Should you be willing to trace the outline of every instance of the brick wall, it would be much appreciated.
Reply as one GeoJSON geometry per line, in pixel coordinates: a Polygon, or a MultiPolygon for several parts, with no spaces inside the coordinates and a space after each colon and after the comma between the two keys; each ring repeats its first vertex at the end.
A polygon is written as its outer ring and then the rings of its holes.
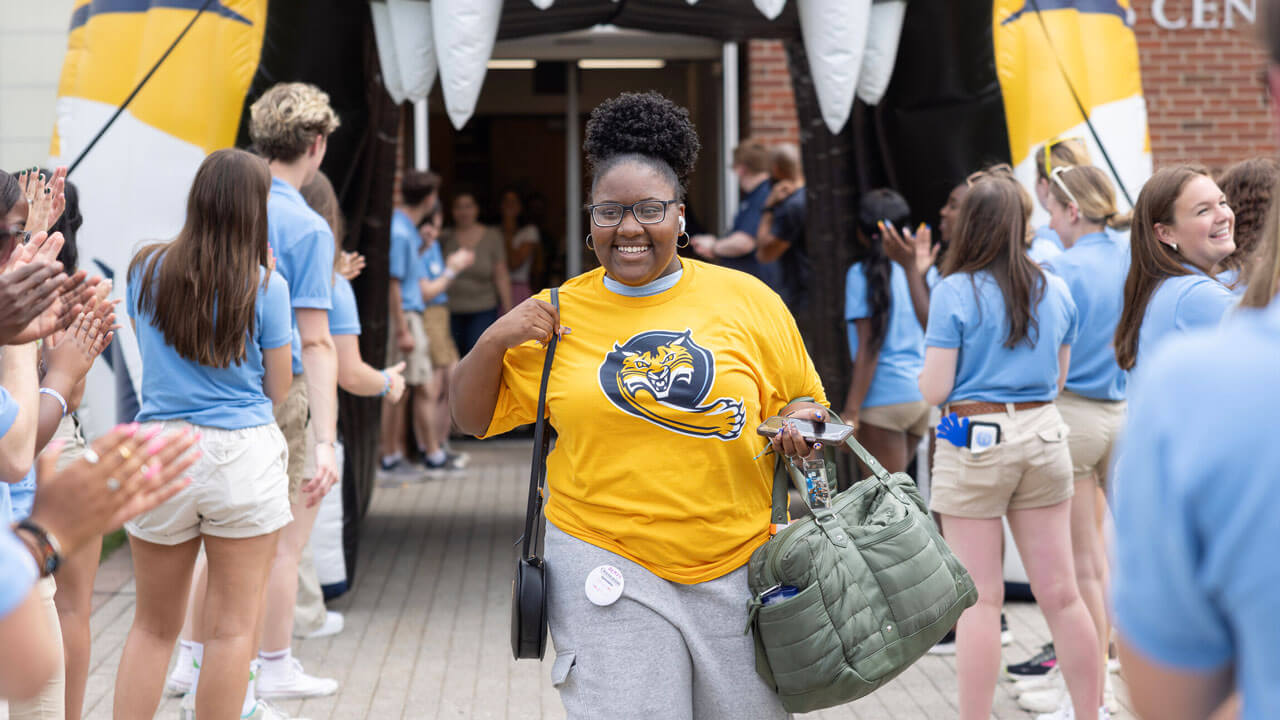
{"type": "MultiPolygon", "coordinates": [[[[1190,0],[1165,0],[1162,6],[1166,18],[1174,24],[1185,20],[1186,26],[1179,29],[1162,28],[1154,19],[1152,1],[1135,3],[1137,16],[1135,30],[1138,40],[1145,98],[1148,105],[1151,145],[1155,167],[1185,160],[1199,162],[1215,170],[1252,156],[1278,154],[1261,77],[1266,55],[1257,48],[1253,23],[1233,12],[1231,28],[1224,27],[1227,3],[1190,0]],[[1203,8],[1198,23],[1213,27],[1194,27],[1196,6],[1203,8]]],[[[795,141],[798,135],[794,101],[784,51],[780,41],[751,41],[748,47],[750,108],[749,125],[744,131],[771,141],[795,141]]]]}
{"type": "Polygon", "coordinates": [[[1253,25],[1234,12],[1231,28],[1225,27],[1225,3],[1207,3],[1190,0],[1166,0],[1162,7],[1167,22],[1186,25],[1178,29],[1166,29],[1156,22],[1151,2],[1139,4],[1135,29],[1138,39],[1144,91],[1148,106],[1152,152],[1156,167],[1185,159],[1216,169],[1255,155],[1275,155],[1276,145],[1261,76],[1266,59],[1256,42],[1253,25]],[[1203,9],[1198,23],[1214,27],[1194,27],[1196,5],[1203,9]]]}
{"type": "Polygon", "coordinates": [[[761,139],[768,143],[787,142],[798,143],[799,137],[794,95],[792,88],[785,50],[781,41],[771,40],[751,40],[748,45],[749,88],[750,108],[747,128],[743,128],[743,135],[761,139]]]}

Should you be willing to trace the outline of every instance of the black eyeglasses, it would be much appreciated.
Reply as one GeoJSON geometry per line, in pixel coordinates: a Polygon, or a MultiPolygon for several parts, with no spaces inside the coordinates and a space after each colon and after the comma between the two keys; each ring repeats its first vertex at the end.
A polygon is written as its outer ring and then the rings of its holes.
{"type": "Polygon", "coordinates": [[[646,200],[627,205],[616,203],[602,203],[584,206],[590,213],[593,224],[600,227],[615,227],[621,223],[626,212],[630,210],[638,222],[642,224],[654,224],[662,222],[665,218],[667,206],[679,202],[675,199],[666,201],[654,200],[646,200]]]}

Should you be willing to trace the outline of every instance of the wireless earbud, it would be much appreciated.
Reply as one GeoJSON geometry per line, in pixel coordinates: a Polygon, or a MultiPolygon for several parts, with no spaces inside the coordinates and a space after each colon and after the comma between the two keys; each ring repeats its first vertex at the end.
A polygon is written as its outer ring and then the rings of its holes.
{"type": "Polygon", "coordinates": [[[686,220],[684,216],[679,216],[679,232],[684,234],[686,227],[686,220]]]}

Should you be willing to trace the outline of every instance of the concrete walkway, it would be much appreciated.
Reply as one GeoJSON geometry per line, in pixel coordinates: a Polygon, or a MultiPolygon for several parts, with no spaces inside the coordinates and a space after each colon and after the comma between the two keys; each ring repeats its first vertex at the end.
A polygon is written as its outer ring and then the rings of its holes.
{"type": "MultiPolygon", "coordinates": [[[[530,444],[526,441],[493,441],[466,445],[473,459],[467,471],[442,477],[391,476],[382,478],[364,527],[359,581],[353,590],[330,605],[346,614],[346,631],[332,638],[300,642],[293,648],[311,674],[340,679],[342,689],[332,697],[278,704],[284,711],[309,719],[564,718],[564,711],[549,681],[550,662],[512,661],[509,646],[509,599],[514,543],[523,522],[530,444]]],[[[803,716],[828,720],[938,719],[956,717],[955,658],[927,656],[893,682],[872,695],[849,705],[803,716]]],[[[133,614],[133,583],[128,551],[123,549],[110,558],[100,574],[93,620],[94,652],[86,702],[87,718],[110,719],[115,670],[133,614]]],[[[1018,662],[1030,656],[1049,638],[1044,620],[1033,604],[1010,604],[1006,610],[1016,642],[1004,650],[1007,661],[1018,662]]],[[[997,690],[995,717],[1022,720],[1032,717],[1018,708],[1005,682],[997,690]]],[[[178,718],[178,699],[167,697],[156,717],[178,718]]],[[[0,703],[0,720],[8,717],[0,703]]]]}

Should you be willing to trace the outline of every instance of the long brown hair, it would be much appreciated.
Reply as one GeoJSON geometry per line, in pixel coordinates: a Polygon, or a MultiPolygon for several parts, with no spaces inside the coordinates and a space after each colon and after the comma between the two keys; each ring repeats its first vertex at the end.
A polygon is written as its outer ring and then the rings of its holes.
{"type": "Polygon", "coordinates": [[[197,170],[188,198],[185,224],[175,240],[143,248],[130,263],[129,276],[139,283],[138,307],[151,316],[151,322],[181,357],[209,367],[225,368],[246,358],[246,340],[254,331],[260,268],[268,263],[268,235],[267,202],[272,177],[264,160],[243,150],[225,149],[211,153],[197,170]]]}
{"type": "MultiPolygon", "coordinates": [[[[1243,307],[1263,308],[1270,304],[1280,289],[1280,205],[1273,202],[1267,214],[1263,229],[1258,237],[1256,246],[1250,260],[1251,270],[1247,279],[1247,286],[1241,301],[1243,307]]],[[[1272,192],[1275,197],[1280,198],[1280,184],[1272,192]]]]}
{"type": "MultiPolygon", "coordinates": [[[[1020,187],[1012,177],[990,176],[977,179],[971,186],[961,206],[956,240],[951,244],[942,271],[944,277],[959,272],[976,273],[986,269],[998,284],[1004,300],[1009,329],[1004,345],[1011,349],[1024,341],[1033,346],[1038,338],[1038,321],[1034,310],[1045,294],[1046,280],[1042,270],[1026,254],[1027,223],[1024,218],[1024,205],[1020,187]]],[[[975,298],[978,291],[974,280],[975,298]]]]}
{"type": "Polygon", "coordinates": [[[343,250],[344,224],[339,201],[331,182],[322,171],[317,171],[311,181],[306,184],[300,189],[300,193],[309,206],[323,218],[329,226],[334,238],[334,255],[333,264],[335,268],[343,250]]]}
{"type": "Polygon", "coordinates": [[[1197,176],[1209,176],[1206,168],[1190,165],[1179,165],[1158,170],[1145,184],[1134,207],[1130,239],[1131,264],[1124,291],[1124,305],[1114,338],[1117,361],[1122,369],[1131,370],[1136,362],[1140,330],[1150,299],[1162,282],[1167,278],[1191,274],[1177,253],[1158,240],[1155,224],[1173,225],[1175,218],[1175,206],[1186,185],[1197,176]]]}

